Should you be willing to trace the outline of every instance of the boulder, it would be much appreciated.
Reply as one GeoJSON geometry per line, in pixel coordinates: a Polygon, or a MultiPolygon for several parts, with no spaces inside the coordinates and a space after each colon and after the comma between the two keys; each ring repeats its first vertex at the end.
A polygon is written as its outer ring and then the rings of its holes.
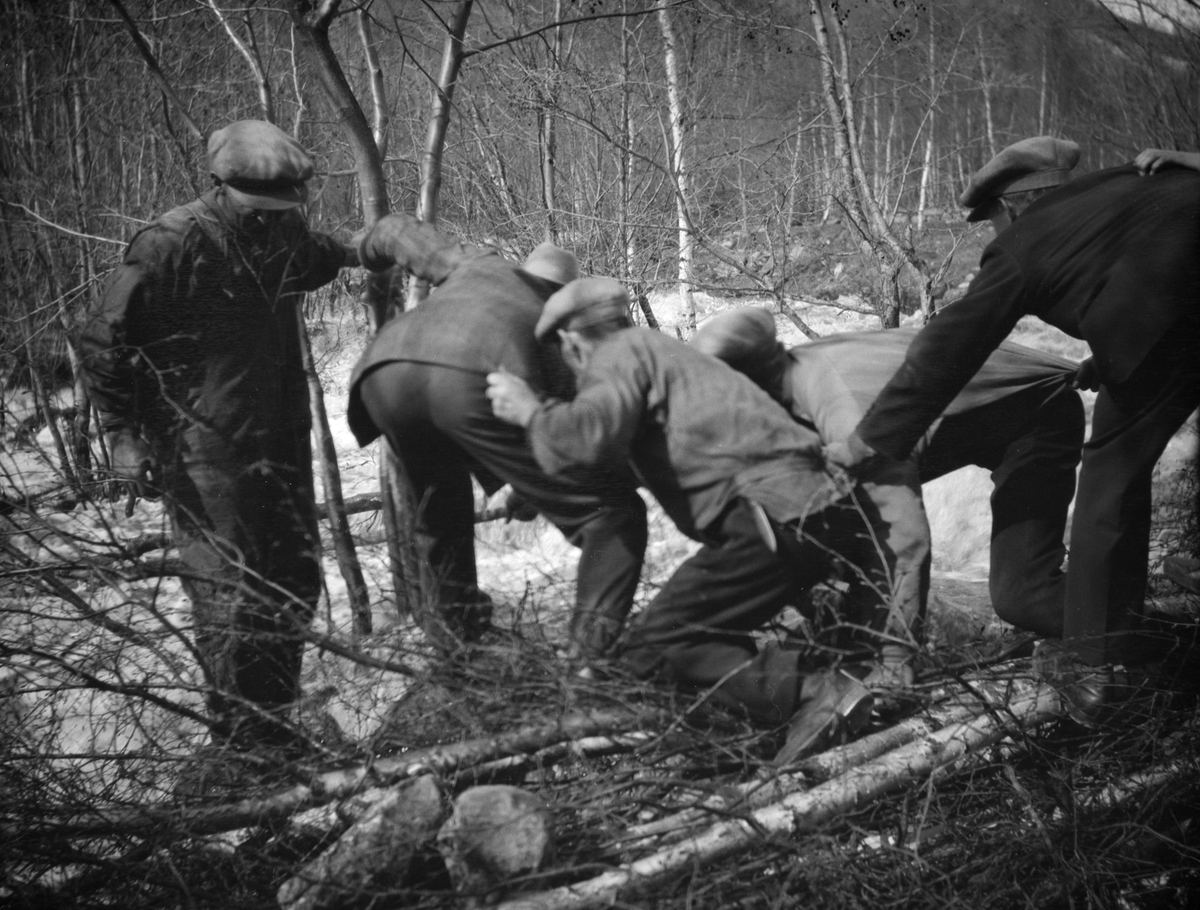
{"type": "Polygon", "coordinates": [[[425,775],[396,786],[382,798],[371,804],[369,810],[350,827],[335,844],[285,882],[277,893],[277,901],[284,910],[333,910],[373,896],[384,890],[402,888],[409,874],[413,859],[422,846],[432,841],[444,817],[440,789],[432,777],[425,775]]]}
{"type": "Polygon", "coordinates": [[[452,813],[437,835],[437,843],[455,888],[466,907],[478,907],[499,898],[506,882],[515,877],[539,871],[552,855],[553,847],[552,815],[548,806],[538,796],[516,787],[503,785],[485,785],[466,790],[456,799],[452,813]]]}

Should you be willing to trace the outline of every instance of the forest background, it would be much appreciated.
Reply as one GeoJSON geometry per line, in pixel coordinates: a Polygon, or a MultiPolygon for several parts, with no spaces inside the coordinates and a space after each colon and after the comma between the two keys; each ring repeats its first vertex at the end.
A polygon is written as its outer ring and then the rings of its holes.
{"type": "MultiPolygon", "coordinates": [[[[962,292],[991,229],[967,227],[956,201],[971,174],[1007,143],[1048,133],[1081,143],[1079,173],[1125,162],[1146,146],[1200,150],[1200,5],[1194,0],[855,0],[423,0],[233,2],[229,0],[2,0],[9,35],[0,49],[0,375],[5,387],[0,407],[0,681],[4,705],[6,820],[130,804],[169,789],[172,765],[197,742],[198,684],[172,644],[189,621],[165,556],[149,566],[139,558],[165,550],[161,511],[143,502],[127,517],[102,477],[105,453],[77,378],[71,335],[137,227],[208,188],[204,138],[233,119],[268,118],[299,138],[317,163],[307,215],[314,228],[347,238],[387,212],[413,212],[453,235],[519,259],[545,238],[575,251],[585,273],[620,277],[632,290],[639,320],[687,338],[701,318],[734,304],[770,307],[789,341],[835,331],[918,322],[962,292]]],[[[374,734],[412,675],[405,617],[421,606],[404,542],[404,503],[384,453],[356,451],[341,420],[348,369],[379,323],[423,297],[421,286],[351,270],[306,303],[330,558],[321,655],[340,654],[306,682],[350,741],[374,734]],[[356,511],[356,500],[380,500],[389,533],[356,511]]],[[[539,600],[562,608],[569,548],[536,524],[480,531],[498,550],[490,576],[516,614],[539,600]]],[[[31,848],[3,888],[75,883],[87,868],[111,866],[112,843],[91,853],[31,848]]],[[[979,561],[986,539],[957,532],[987,506],[983,489],[948,494],[942,531],[953,570],[979,561]]],[[[651,591],[687,549],[659,524],[646,586],[651,591]]],[[[1086,354],[1079,343],[1027,327],[1019,339],[1077,358],[1086,354]]],[[[562,617],[551,608],[542,624],[551,643],[562,617]]]]}

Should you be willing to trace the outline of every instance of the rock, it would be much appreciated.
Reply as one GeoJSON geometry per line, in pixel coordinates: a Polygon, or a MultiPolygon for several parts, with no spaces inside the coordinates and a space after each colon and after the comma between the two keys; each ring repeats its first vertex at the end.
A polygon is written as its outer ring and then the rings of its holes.
{"type": "Polygon", "coordinates": [[[498,898],[503,884],[511,878],[540,870],[553,852],[552,816],[548,806],[538,797],[517,787],[501,785],[488,785],[468,789],[457,798],[452,815],[438,832],[437,843],[455,888],[468,908],[482,906],[489,897],[498,898]]]}
{"type": "Polygon", "coordinates": [[[404,886],[414,856],[423,845],[432,841],[444,817],[441,793],[433,778],[426,775],[400,784],[371,806],[368,812],[349,828],[335,844],[285,882],[277,893],[277,901],[284,910],[332,910],[343,907],[360,897],[368,897],[384,889],[398,889],[404,886]]]}

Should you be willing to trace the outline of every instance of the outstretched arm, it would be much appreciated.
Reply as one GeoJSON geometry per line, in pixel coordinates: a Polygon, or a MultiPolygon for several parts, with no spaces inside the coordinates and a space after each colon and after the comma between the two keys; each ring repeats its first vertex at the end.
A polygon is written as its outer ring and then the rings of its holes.
{"type": "Polygon", "coordinates": [[[1142,151],[1135,159],[1134,163],[1142,175],[1154,174],[1165,166],[1172,165],[1188,168],[1195,170],[1200,170],[1200,152],[1187,152],[1149,148],[1142,151]]]}

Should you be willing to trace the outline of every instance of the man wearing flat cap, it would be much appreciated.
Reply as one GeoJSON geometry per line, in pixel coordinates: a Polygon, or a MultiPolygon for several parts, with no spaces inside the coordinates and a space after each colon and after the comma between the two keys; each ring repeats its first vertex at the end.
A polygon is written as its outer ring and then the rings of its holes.
{"type": "MultiPolygon", "coordinates": [[[[866,529],[857,507],[870,516],[870,502],[850,503],[846,491],[823,469],[818,435],[798,423],[749,379],[676,338],[630,324],[628,296],[620,283],[609,278],[584,278],[567,285],[549,299],[536,328],[537,339],[557,338],[579,384],[571,400],[539,397],[519,378],[503,371],[490,374],[488,393],[497,416],[525,429],[538,462],[551,476],[583,467],[628,463],[682,533],[707,545],[739,551],[749,542],[773,548],[792,588],[802,592],[828,577],[833,562],[845,563],[852,578],[850,614],[868,618],[886,610],[889,571],[872,542],[881,532],[877,525],[866,529]]],[[[856,666],[857,674],[813,664],[807,654],[775,647],[757,649],[754,637],[783,607],[782,603],[755,599],[750,591],[724,590],[715,596],[692,576],[670,579],[631,631],[623,659],[641,676],[661,675],[692,692],[712,689],[715,700],[740,708],[762,723],[789,722],[789,737],[778,759],[783,762],[838,735],[859,732],[869,716],[873,697],[861,681],[872,668],[856,666]],[[686,594],[673,594],[680,583],[687,583],[686,594]]]]}
{"type": "Polygon", "coordinates": [[[1078,160],[1075,144],[1040,136],[1005,149],[975,175],[960,200],[977,217],[990,217],[999,234],[984,252],[978,273],[965,296],[941,311],[915,338],[904,362],[845,443],[831,446],[827,454],[838,464],[855,471],[876,454],[903,458],[1021,317],[1031,314],[1089,344],[1093,356],[1087,362],[1100,384],[1090,437],[1084,448],[1071,535],[1062,648],[1040,647],[1039,666],[1063,691],[1072,715],[1086,724],[1104,719],[1128,692],[1126,666],[1158,659],[1164,646],[1144,631],[1142,617],[1147,577],[1152,471],[1163,449],[1200,400],[1200,173],[1170,164],[1145,175],[1136,162],[1063,182],[1065,172],[1078,160]]]}
{"type": "Polygon", "coordinates": [[[485,395],[487,373],[505,368],[549,394],[571,395],[574,382],[556,347],[534,340],[534,327],[550,294],[579,275],[575,255],[548,242],[538,245],[520,266],[489,250],[459,242],[409,215],[389,215],[375,224],[360,244],[362,263],[371,270],[400,267],[435,287],[423,304],[388,321],[361,357],[352,374],[348,418],[360,445],[385,435],[411,482],[418,507],[415,522],[424,602],[418,620],[435,643],[446,648],[478,638],[490,619],[491,599],[478,588],[474,544],[473,475],[489,495],[510,483],[515,498],[553,523],[580,551],[576,603],[569,629],[568,656],[586,661],[607,656],[630,609],[640,576],[647,534],[645,509],[632,476],[622,467],[553,478],[539,467],[521,430],[495,418],[485,395]]]}
{"type": "Polygon", "coordinates": [[[208,687],[214,741],[245,747],[292,744],[286,711],[298,695],[303,636],[320,594],[320,567],[312,469],[309,399],[299,345],[302,293],[323,286],[358,258],[355,249],[307,227],[301,209],[314,168],[307,153],[294,139],[266,121],[244,120],[214,131],[207,146],[214,186],[200,197],[157,218],[135,235],[86,322],[80,341],[89,397],[100,412],[115,474],[140,496],[162,495],[180,555],[188,568],[181,581],[193,604],[197,652],[208,687]]]}
{"type": "MultiPolygon", "coordinates": [[[[880,456],[861,477],[861,487],[875,504],[889,531],[881,544],[894,553],[897,566],[892,579],[898,609],[882,645],[885,670],[904,663],[904,643],[923,617],[928,585],[930,534],[919,485],[970,464],[990,469],[993,479],[990,590],[994,611],[1005,621],[1043,636],[1062,637],[1064,586],[1065,530],[1085,428],[1083,402],[1071,386],[1079,366],[1076,362],[1004,341],[918,442],[909,459],[895,460],[880,456]]],[[[692,345],[743,372],[784,406],[797,420],[814,427],[825,443],[845,439],[902,362],[917,333],[915,328],[839,333],[787,349],[777,340],[775,317],[763,308],[741,307],[705,320],[691,340],[692,345]]],[[[706,547],[691,559],[711,578],[737,578],[756,586],[760,596],[787,602],[790,593],[764,547],[740,553],[733,559],[706,547]]]]}

